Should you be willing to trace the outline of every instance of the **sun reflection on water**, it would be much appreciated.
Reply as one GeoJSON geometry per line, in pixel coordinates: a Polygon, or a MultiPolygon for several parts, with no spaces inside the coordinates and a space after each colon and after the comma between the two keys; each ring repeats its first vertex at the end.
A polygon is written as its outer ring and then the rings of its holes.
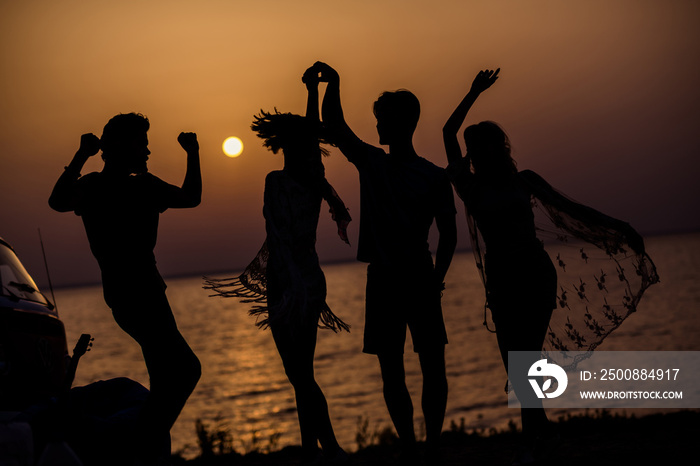
{"type": "MultiPolygon", "coordinates": [[[[273,437],[278,437],[276,448],[300,443],[293,390],[286,377],[270,332],[257,329],[246,305],[231,299],[209,298],[199,278],[168,280],[168,295],[181,331],[202,361],[203,376],[172,431],[174,452],[195,444],[194,423],[197,418],[209,423],[220,416],[231,431],[237,451],[245,451],[255,439],[258,447],[265,448],[273,437]]],[[[467,427],[505,427],[508,421],[519,417],[507,405],[504,393],[505,373],[497,349],[495,336],[483,330],[483,288],[474,267],[471,253],[457,255],[448,276],[443,306],[450,342],[445,353],[450,391],[445,426],[464,417],[467,427]]],[[[333,425],[340,444],[350,450],[354,449],[358,417],[368,417],[372,426],[389,426],[390,422],[383,399],[377,359],[361,353],[363,324],[365,265],[353,263],[325,266],[331,308],[352,325],[351,334],[319,331],[315,366],[317,380],[328,400],[333,425]]],[[[690,253],[673,240],[648,241],[648,249],[656,263],[663,282],[649,291],[642,308],[606,341],[606,350],[697,350],[700,333],[698,320],[682,312],[700,301],[700,288],[695,286],[700,277],[700,234],[690,244],[690,253]],[[674,267],[675,261],[682,261],[684,268],[674,267]]],[[[115,377],[129,377],[147,386],[148,380],[139,347],[117,327],[104,303],[100,286],[57,291],[70,347],[82,332],[92,333],[95,338],[93,350],[81,359],[76,380],[77,385],[115,377]]],[[[415,422],[420,432],[420,369],[409,338],[406,348],[407,383],[416,407],[415,422]]],[[[197,453],[196,448],[189,448],[189,457],[197,453]]]]}

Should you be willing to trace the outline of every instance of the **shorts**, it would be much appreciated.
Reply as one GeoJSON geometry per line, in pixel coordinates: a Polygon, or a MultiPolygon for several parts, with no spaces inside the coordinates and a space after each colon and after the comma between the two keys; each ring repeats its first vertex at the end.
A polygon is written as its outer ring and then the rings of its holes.
{"type": "Polygon", "coordinates": [[[413,269],[384,267],[373,264],[368,265],[366,295],[364,341],[363,352],[373,354],[388,352],[404,352],[407,326],[411,333],[415,353],[444,348],[447,341],[447,336],[442,313],[440,292],[434,287],[433,267],[431,263],[425,266],[413,269]]]}

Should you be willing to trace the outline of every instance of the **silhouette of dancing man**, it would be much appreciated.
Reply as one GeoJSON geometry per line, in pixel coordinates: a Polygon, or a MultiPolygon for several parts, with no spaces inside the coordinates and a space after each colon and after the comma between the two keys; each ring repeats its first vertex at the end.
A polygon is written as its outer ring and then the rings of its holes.
{"type": "Polygon", "coordinates": [[[153,461],[159,453],[153,451],[160,442],[169,442],[169,431],[201,376],[200,362],[179,332],[165,293],[166,286],[157,269],[153,250],[156,244],[159,214],[170,208],[190,208],[200,204],[202,186],[199,158],[199,147],[195,133],[180,133],[178,141],[187,154],[186,176],[181,187],[169,184],[148,172],[147,163],[149,153],[147,132],[150,125],[146,116],[130,113],[116,115],[106,124],[101,139],[92,134],[82,135],[79,149],[57,182],[49,199],[49,206],[60,212],[73,211],[82,218],[91,250],[101,269],[104,297],[118,325],[141,345],[150,380],[150,393],[140,415],[140,429],[132,433],[136,454],[146,461],[153,461]],[[81,177],[80,172],[87,160],[101,149],[104,166],[101,172],[93,172],[81,177]]]}
{"type": "Polygon", "coordinates": [[[389,153],[364,142],[355,135],[344,120],[339,91],[339,75],[332,67],[318,61],[310,70],[320,74],[320,80],[328,83],[322,106],[323,121],[331,135],[332,141],[358,170],[360,178],[361,202],[358,260],[368,262],[364,340],[364,352],[377,355],[382,375],[384,399],[402,445],[402,456],[409,461],[415,461],[416,441],[413,422],[413,404],[405,382],[405,373],[403,356],[407,326],[411,332],[415,351],[419,356],[423,377],[422,407],[426,425],[427,454],[434,459],[438,454],[439,439],[444,421],[447,393],[444,352],[447,341],[441,306],[441,293],[444,288],[444,278],[451,262],[456,244],[455,206],[452,190],[445,171],[418,155],[413,146],[412,138],[419,118],[420,104],[413,94],[405,90],[383,93],[373,105],[381,145],[389,145],[389,153]],[[434,219],[439,235],[434,267],[427,236],[434,219]]]}

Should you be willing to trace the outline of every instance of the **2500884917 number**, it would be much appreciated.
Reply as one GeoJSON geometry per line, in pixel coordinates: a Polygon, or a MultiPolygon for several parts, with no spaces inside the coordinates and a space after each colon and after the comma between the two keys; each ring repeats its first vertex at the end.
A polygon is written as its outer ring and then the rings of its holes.
{"type": "Polygon", "coordinates": [[[661,381],[666,380],[676,380],[680,369],[602,369],[599,380],[607,380],[612,381],[619,380],[623,380],[627,381],[631,380],[635,381],[640,380],[657,380],[661,381]]]}

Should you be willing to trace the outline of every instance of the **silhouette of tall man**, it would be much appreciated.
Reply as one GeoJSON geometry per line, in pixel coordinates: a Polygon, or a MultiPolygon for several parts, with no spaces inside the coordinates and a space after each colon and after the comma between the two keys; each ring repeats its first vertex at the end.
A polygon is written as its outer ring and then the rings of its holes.
{"type": "Polygon", "coordinates": [[[415,458],[416,441],[413,423],[413,404],[405,382],[403,354],[407,327],[411,330],[414,347],[419,356],[423,377],[422,407],[426,425],[428,455],[436,455],[445,414],[447,391],[444,351],[447,340],[440,300],[445,275],[449,267],[456,244],[455,209],[452,188],[444,170],[416,154],[412,140],[420,112],[419,100],[407,90],[382,93],[374,105],[380,144],[389,146],[389,153],[360,140],[345,122],[340,100],[338,73],[326,64],[318,62],[310,68],[320,74],[320,79],[328,83],[322,106],[323,121],[333,141],[359,172],[361,196],[360,229],[358,245],[358,260],[368,262],[364,343],[363,352],[377,355],[382,373],[384,398],[403,447],[403,455],[409,459],[415,458]],[[439,236],[434,267],[427,238],[434,219],[438,228],[439,236]]]}
{"type": "Polygon", "coordinates": [[[159,214],[169,208],[188,208],[200,205],[202,185],[199,158],[199,147],[195,133],[180,133],[178,141],[187,154],[186,176],[181,187],[169,184],[148,172],[147,163],[149,153],[147,132],[151,124],[143,115],[132,113],[116,115],[106,124],[101,139],[91,133],[82,135],[79,149],[57,182],[49,199],[50,206],[60,212],[73,211],[82,218],[91,250],[101,269],[104,297],[118,325],[141,345],[150,380],[150,394],[142,411],[138,431],[133,433],[137,454],[148,459],[154,455],[153,446],[168,439],[168,433],[201,376],[201,364],[179,331],[165,293],[166,286],[157,269],[153,250],[156,244],[159,214]],[[88,159],[101,149],[104,166],[101,172],[93,172],[81,177],[80,172],[88,159]]]}

